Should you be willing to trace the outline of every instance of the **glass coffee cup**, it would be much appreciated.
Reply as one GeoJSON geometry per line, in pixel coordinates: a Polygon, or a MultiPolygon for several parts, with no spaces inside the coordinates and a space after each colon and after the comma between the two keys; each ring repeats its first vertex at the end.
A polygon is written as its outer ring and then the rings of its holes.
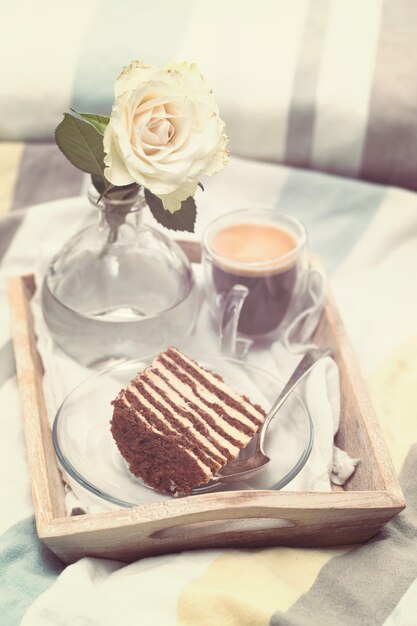
{"type": "Polygon", "coordinates": [[[223,353],[238,356],[256,339],[267,337],[275,340],[285,331],[306,290],[308,270],[307,235],[304,227],[297,219],[265,209],[235,211],[210,222],[203,235],[203,259],[206,293],[209,304],[213,314],[220,324],[221,349],[223,353]],[[242,338],[240,350],[237,346],[238,334],[242,338]]]}

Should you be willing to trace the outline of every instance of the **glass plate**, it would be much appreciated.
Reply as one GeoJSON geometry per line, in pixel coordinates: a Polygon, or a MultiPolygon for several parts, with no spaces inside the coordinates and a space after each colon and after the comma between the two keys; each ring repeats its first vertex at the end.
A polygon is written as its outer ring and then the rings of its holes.
{"type": "MultiPolygon", "coordinates": [[[[77,484],[91,493],[115,505],[127,507],[153,501],[170,499],[171,496],[157,493],[129,473],[124,460],[117,448],[110,431],[110,422],[113,408],[111,402],[117,395],[120,389],[152,362],[156,355],[124,362],[89,378],[73,390],[66,398],[57,412],[53,427],[53,440],[57,456],[63,468],[77,484]]],[[[314,437],[313,424],[309,413],[300,396],[293,392],[270,425],[266,437],[266,453],[272,461],[251,480],[229,484],[217,483],[210,487],[210,492],[216,491],[250,489],[280,489],[289,483],[302,469],[310,456],[314,437]]],[[[234,390],[245,395],[268,411],[285,383],[266,371],[241,361],[223,357],[205,355],[201,357],[193,355],[202,366],[219,373],[234,390]]],[[[239,458],[251,456],[252,441],[248,447],[241,451],[239,458]]],[[[206,488],[195,489],[194,493],[207,492],[206,488]]]]}

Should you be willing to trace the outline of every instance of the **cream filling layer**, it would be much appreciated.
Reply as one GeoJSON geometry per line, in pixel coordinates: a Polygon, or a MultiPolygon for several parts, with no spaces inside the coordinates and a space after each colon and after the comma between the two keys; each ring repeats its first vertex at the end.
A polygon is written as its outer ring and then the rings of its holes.
{"type": "MultiPolygon", "coordinates": [[[[165,356],[169,363],[174,365],[190,378],[192,379],[193,383],[196,387],[198,394],[209,403],[214,404],[219,404],[228,416],[235,419],[251,430],[253,434],[256,432],[257,428],[256,424],[238,410],[228,405],[213,392],[209,391],[206,387],[195,378],[192,373],[182,369],[176,362],[165,356]]],[[[240,401],[239,397],[236,395],[236,401],[240,401]]],[[[189,384],[188,386],[192,391],[192,388],[189,384]]],[[[158,363],[158,365],[164,365],[158,363]]]]}
{"type": "MultiPolygon", "coordinates": [[[[210,457],[210,451],[215,454],[219,455],[218,449],[197,430],[190,419],[176,413],[174,416],[175,420],[181,424],[194,438],[208,450],[203,452],[210,457]]],[[[140,390],[133,386],[129,387],[129,389],[146,407],[151,409],[164,424],[174,430],[175,433],[184,436],[181,430],[166,417],[165,414],[150,401],[142,395],[140,390]]],[[[161,396],[156,396],[156,400],[170,413],[172,414],[173,410],[164,400],[161,396]]],[[[155,392],[153,388],[146,385],[146,378],[142,376],[141,381],[147,391],[155,397],[155,392]]],[[[213,458],[213,462],[216,463],[218,469],[223,465],[213,458]]],[[[221,456],[225,463],[227,459],[222,454],[221,456]]]]}
{"type": "MultiPolygon", "coordinates": [[[[265,417],[263,413],[254,407],[251,403],[235,392],[224,382],[220,380],[209,371],[200,367],[197,363],[193,361],[183,354],[174,348],[171,348],[172,352],[177,355],[189,365],[195,369],[212,384],[230,397],[243,405],[247,412],[249,412],[256,420],[260,420],[261,424],[264,421],[265,417]]],[[[180,367],[168,354],[167,357],[171,362],[173,362],[180,367]]]]}
{"type": "MultiPolygon", "coordinates": [[[[220,427],[233,438],[245,445],[253,435],[249,436],[242,432],[235,426],[226,421],[215,409],[202,402],[195,394],[192,388],[188,384],[181,381],[168,369],[163,364],[158,362],[153,369],[161,372],[178,391],[179,393],[198,406],[213,418],[220,427]]],[[[193,379],[199,394],[204,398],[204,387],[199,383],[193,379]]],[[[229,409],[226,405],[221,404],[222,408],[228,416],[232,416],[229,409]]],[[[254,435],[256,428],[253,423],[248,420],[251,429],[254,435]]],[[[215,398],[215,403],[220,404],[219,398],[215,398]]],[[[208,401],[211,402],[211,395],[208,401]]]]}
{"type": "MultiPolygon", "coordinates": [[[[135,416],[143,423],[146,428],[151,430],[162,437],[166,437],[166,434],[159,430],[154,426],[147,421],[141,414],[129,401],[125,396],[123,399],[126,406],[135,412],[135,416]]],[[[210,468],[197,457],[192,451],[180,444],[177,444],[185,453],[195,461],[205,474],[206,478],[210,478],[213,474],[210,468]]],[[[167,424],[174,435],[178,433],[168,424],[167,424]]],[[[145,399],[140,395],[140,399],[143,404],[147,404],[146,403],[145,399]]],[[[153,405],[148,406],[154,411],[153,405]]],[[[133,392],[133,391],[129,386],[129,390],[133,392]]]]}
{"type": "Polygon", "coordinates": [[[218,427],[235,439],[243,442],[242,433],[223,419],[213,410],[200,403],[197,397],[190,393],[190,388],[174,377],[170,373],[168,369],[163,372],[160,370],[169,381],[172,387],[165,382],[162,378],[150,370],[146,372],[146,376],[176,404],[181,408],[192,414],[193,418],[206,428],[213,439],[220,445],[234,455],[239,453],[240,448],[235,445],[226,439],[217,431],[194,409],[190,405],[191,402],[200,408],[206,413],[212,417],[218,427]]]}
{"type": "MultiPolygon", "coordinates": [[[[132,386],[128,388],[131,393],[136,396],[145,407],[153,412],[164,425],[175,435],[181,435],[181,431],[177,430],[165,417],[163,413],[158,409],[149,401],[143,396],[137,388],[132,386]]],[[[187,451],[197,460],[198,460],[201,467],[208,471],[210,476],[212,473],[210,467],[195,455],[189,448],[182,445],[183,444],[178,444],[181,448],[187,451]]],[[[139,415],[141,413],[132,404],[131,407],[136,411],[139,415]]],[[[145,422],[149,425],[149,420],[145,422]]],[[[218,467],[221,467],[219,463],[217,463],[218,467]]],[[[145,417],[141,415],[141,418],[145,417]]]]}

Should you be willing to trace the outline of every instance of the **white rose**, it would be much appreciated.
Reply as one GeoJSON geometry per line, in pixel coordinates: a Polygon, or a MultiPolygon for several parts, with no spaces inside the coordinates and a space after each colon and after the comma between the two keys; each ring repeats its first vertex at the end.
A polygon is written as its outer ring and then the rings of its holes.
{"type": "Polygon", "coordinates": [[[105,176],[112,185],[121,186],[136,182],[160,197],[167,211],[174,212],[180,208],[181,202],[195,193],[199,178],[202,174],[211,175],[222,169],[229,160],[224,122],[220,119],[217,105],[203,78],[194,64],[174,63],[160,69],[134,60],[119,76],[115,84],[115,98],[109,123],[104,134],[105,166],[105,176]]]}

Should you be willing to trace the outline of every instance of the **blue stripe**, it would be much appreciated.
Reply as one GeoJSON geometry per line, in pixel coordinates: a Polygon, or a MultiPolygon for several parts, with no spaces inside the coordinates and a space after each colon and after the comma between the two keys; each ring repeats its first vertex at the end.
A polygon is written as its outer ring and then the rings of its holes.
{"type": "Polygon", "coordinates": [[[55,581],[64,568],[64,564],[48,549],[40,543],[37,537],[34,517],[30,517],[16,524],[10,528],[1,536],[0,547],[0,623],[6,626],[18,626],[26,610],[40,594],[47,590],[55,581]]]}
{"type": "Polygon", "coordinates": [[[67,197],[79,196],[84,174],[70,163],[59,150],[54,142],[29,142],[25,145],[14,190],[12,210],[67,197]]]}
{"type": "Polygon", "coordinates": [[[361,237],[375,214],[386,192],[386,187],[319,173],[294,169],[290,171],[288,178],[281,191],[275,205],[282,213],[287,213],[299,219],[306,226],[309,237],[310,251],[321,256],[327,271],[332,272],[341,264],[361,237]]]}
{"type": "Polygon", "coordinates": [[[18,230],[25,215],[25,211],[16,211],[15,213],[9,214],[4,218],[0,220],[0,263],[10,246],[12,242],[14,237],[18,230]]]}
{"type": "Polygon", "coordinates": [[[12,340],[10,338],[0,349],[0,387],[10,378],[16,373],[16,368],[15,359],[12,340]]]}
{"type": "Polygon", "coordinates": [[[72,106],[77,110],[109,114],[112,106],[114,81],[124,66],[128,65],[132,60],[137,59],[159,66],[176,60],[181,61],[194,59],[178,59],[178,46],[192,10],[192,0],[175,0],[175,11],[172,10],[172,1],[165,0],[103,0],[98,7],[83,41],[74,74],[75,78],[73,86],[72,106]]]}

